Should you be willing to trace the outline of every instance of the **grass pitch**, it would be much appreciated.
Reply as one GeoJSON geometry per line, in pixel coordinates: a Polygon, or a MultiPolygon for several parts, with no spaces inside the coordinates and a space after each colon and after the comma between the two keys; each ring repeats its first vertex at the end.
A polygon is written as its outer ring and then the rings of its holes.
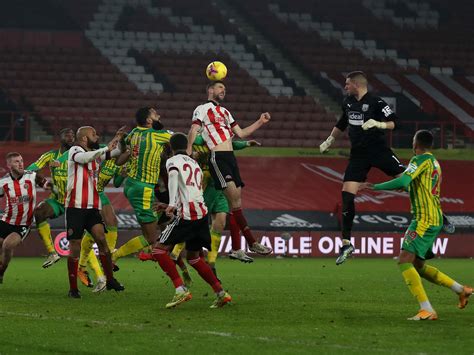
{"type": "MultiPolygon", "coordinates": [[[[41,269],[42,258],[18,258],[13,260],[0,289],[0,354],[25,353],[67,353],[72,354],[107,353],[190,353],[194,354],[215,353],[283,353],[287,354],[306,353],[431,353],[472,354],[474,347],[474,303],[463,310],[456,309],[457,298],[450,290],[426,283],[426,289],[440,317],[440,321],[410,322],[404,319],[415,314],[418,307],[405,285],[394,260],[385,259],[352,259],[337,268],[333,259],[258,259],[251,265],[225,259],[218,260],[219,275],[225,287],[233,297],[233,305],[216,310],[208,309],[214,298],[209,287],[191,270],[195,282],[192,288],[193,300],[171,310],[165,310],[164,305],[172,298],[173,289],[168,279],[153,262],[143,263],[131,258],[121,260],[117,277],[126,287],[126,291],[118,294],[111,291],[98,295],[92,294],[89,289],[81,288],[83,299],[67,299],[67,282],[66,259],[47,270],[41,269]]],[[[473,260],[435,260],[431,263],[461,282],[474,283],[473,260]]]]}

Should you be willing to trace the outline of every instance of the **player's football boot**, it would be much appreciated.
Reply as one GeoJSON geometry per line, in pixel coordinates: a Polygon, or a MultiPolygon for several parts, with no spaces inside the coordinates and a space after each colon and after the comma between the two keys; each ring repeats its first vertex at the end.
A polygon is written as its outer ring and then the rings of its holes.
{"type": "Polygon", "coordinates": [[[416,321],[429,320],[437,320],[438,318],[436,311],[430,312],[426,310],[422,309],[414,316],[407,319],[410,320],[416,321]]]}
{"type": "Polygon", "coordinates": [[[190,288],[193,282],[191,276],[190,277],[189,271],[185,270],[186,271],[182,271],[182,277],[184,284],[186,288],[190,288]]]}
{"type": "Polygon", "coordinates": [[[68,294],[69,299],[70,298],[74,298],[79,299],[81,298],[81,294],[80,294],[79,290],[70,290],[68,294]]]}
{"type": "Polygon", "coordinates": [[[271,254],[273,250],[271,249],[273,248],[269,247],[263,245],[258,242],[256,242],[249,246],[249,250],[260,255],[267,255],[271,254]]]}
{"type": "Polygon", "coordinates": [[[220,308],[226,305],[227,304],[231,305],[232,298],[229,293],[225,292],[224,293],[222,296],[218,296],[211,306],[209,307],[212,308],[220,308]]]}
{"type": "Polygon", "coordinates": [[[153,257],[151,253],[143,252],[145,251],[140,251],[137,256],[140,261],[148,261],[153,260],[153,257]]]}
{"type": "Polygon", "coordinates": [[[228,255],[230,259],[236,260],[240,260],[242,262],[247,263],[251,263],[255,260],[249,256],[241,249],[237,250],[231,250],[229,254],[228,255]]]}
{"type": "Polygon", "coordinates": [[[468,303],[469,298],[473,293],[473,288],[472,288],[468,286],[463,286],[463,290],[459,295],[459,301],[458,308],[463,309],[465,308],[468,303]]]}
{"type": "Polygon", "coordinates": [[[102,276],[97,279],[97,283],[93,290],[91,291],[94,293],[99,293],[105,290],[107,285],[105,276],[102,276]]]}
{"type": "Polygon", "coordinates": [[[121,284],[114,278],[112,278],[112,280],[106,282],[106,289],[109,290],[122,291],[126,288],[121,284]]]}
{"type": "Polygon", "coordinates": [[[173,308],[183,303],[192,299],[192,294],[190,293],[191,292],[187,290],[183,292],[176,292],[171,302],[167,303],[165,307],[169,309],[169,308],[173,308]]]}
{"type": "Polygon", "coordinates": [[[43,264],[42,265],[43,268],[47,268],[51,266],[60,260],[60,256],[56,253],[50,253],[47,257],[43,264]]]}
{"type": "Polygon", "coordinates": [[[339,265],[345,262],[348,257],[351,256],[354,250],[354,246],[351,244],[347,244],[349,245],[343,245],[340,250],[340,253],[336,260],[336,265],[339,265]]]}
{"type": "Polygon", "coordinates": [[[80,267],[79,266],[77,275],[82,284],[86,286],[87,287],[91,288],[93,287],[93,283],[89,275],[88,271],[80,267]]]}

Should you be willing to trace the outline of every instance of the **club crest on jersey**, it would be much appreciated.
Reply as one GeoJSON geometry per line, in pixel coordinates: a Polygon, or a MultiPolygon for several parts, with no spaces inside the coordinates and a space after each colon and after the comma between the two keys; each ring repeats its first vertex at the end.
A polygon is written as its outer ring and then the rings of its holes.
{"type": "Polygon", "coordinates": [[[29,189],[29,185],[25,183],[24,186],[24,188],[28,190],[29,189]]]}
{"type": "Polygon", "coordinates": [[[363,112],[367,112],[369,108],[369,105],[367,104],[363,104],[362,106],[362,110],[363,112]]]}

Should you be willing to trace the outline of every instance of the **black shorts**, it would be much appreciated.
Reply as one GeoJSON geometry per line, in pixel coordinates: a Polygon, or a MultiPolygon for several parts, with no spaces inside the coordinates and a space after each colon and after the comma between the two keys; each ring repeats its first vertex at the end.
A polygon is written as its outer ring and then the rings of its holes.
{"type": "Polygon", "coordinates": [[[390,148],[383,147],[374,150],[373,152],[363,152],[351,151],[351,155],[349,159],[349,163],[345,171],[344,178],[344,182],[348,181],[365,182],[368,174],[372,167],[378,168],[386,174],[393,177],[404,172],[405,167],[396,156],[390,148]]]}
{"type": "Polygon", "coordinates": [[[233,151],[219,151],[217,152],[211,151],[209,163],[209,169],[215,185],[216,190],[224,190],[227,186],[227,182],[233,181],[237,187],[244,187],[244,184],[241,178],[236,158],[233,151]]]}
{"type": "Polygon", "coordinates": [[[185,242],[186,244],[186,250],[193,251],[200,251],[203,247],[210,250],[211,237],[210,235],[208,219],[207,215],[201,219],[192,221],[190,220],[185,220],[178,217],[169,224],[161,234],[159,238],[159,243],[166,245],[173,245],[185,242]]]}
{"type": "Polygon", "coordinates": [[[30,231],[30,226],[22,225],[12,225],[3,221],[4,220],[0,220],[0,238],[4,239],[5,238],[9,235],[13,233],[18,233],[16,234],[20,235],[22,241],[29,235],[30,231]]]}
{"type": "Polygon", "coordinates": [[[85,230],[92,234],[92,229],[95,225],[100,224],[104,225],[99,209],[90,209],[70,208],[66,208],[66,216],[67,238],[69,240],[77,240],[82,238],[85,230]]]}

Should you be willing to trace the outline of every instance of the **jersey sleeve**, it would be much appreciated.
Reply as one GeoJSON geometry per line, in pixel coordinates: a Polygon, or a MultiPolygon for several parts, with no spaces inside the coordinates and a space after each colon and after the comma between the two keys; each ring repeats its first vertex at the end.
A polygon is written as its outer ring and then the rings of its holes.
{"type": "Polygon", "coordinates": [[[40,156],[37,160],[26,168],[28,170],[40,170],[46,166],[52,159],[53,157],[53,153],[52,151],[48,151],[40,156]]]}
{"type": "Polygon", "coordinates": [[[169,175],[169,172],[174,170],[179,172],[179,170],[174,159],[168,159],[166,163],[166,169],[169,175]]]}
{"type": "Polygon", "coordinates": [[[237,123],[231,113],[227,110],[225,110],[225,111],[230,127],[233,127],[237,125],[237,123]]]}
{"type": "Polygon", "coordinates": [[[376,102],[377,112],[377,118],[384,121],[396,121],[396,115],[390,107],[382,98],[378,97],[376,98],[377,104],[376,102]]]}
{"type": "Polygon", "coordinates": [[[404,175],[406,175],[412,178],[412,180],[413,180],[429,167],[429,159],[421,157],[415,156],[410,161],[405,171],[404,170],[404,175]]]}
{"type": "Polygon", "coordinates": [[[202,105],[201,105],[197,107],[196,108],[193,113],[192,122],[192,124],[199,124],[201,127],[204,121],[204,116],[202,108],[202,105]]]}
{"type": "Polygon", "coordinates": [[[336,127],[342,131],[346,131],[345,130],[348,126],[349,123],[348,118],[346,112],[344,108],[345,107],[343,103],[342,108],[342,112],[340,117],[335,126],[336,127]]]}

